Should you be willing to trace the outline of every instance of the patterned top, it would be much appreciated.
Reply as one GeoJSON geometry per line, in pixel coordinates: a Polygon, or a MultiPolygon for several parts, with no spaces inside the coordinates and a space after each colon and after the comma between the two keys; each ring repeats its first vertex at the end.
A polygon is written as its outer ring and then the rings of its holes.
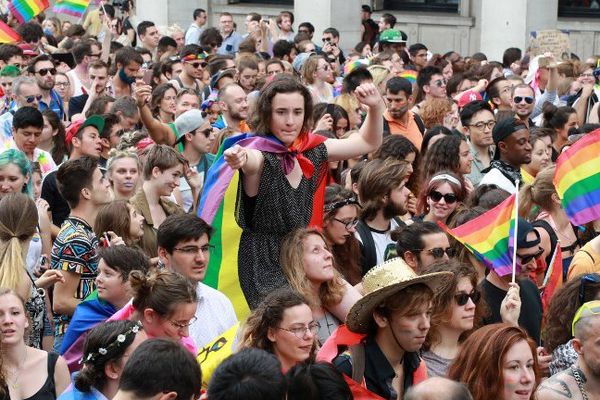
{"type": "MultiPolygon", "coordinates": [[[[63,223],[60,231],[54,243],[51,254],[51,268],[76,273],[80,275],[80,281],[76,293],[74,293],[75,298],[82,300],[90,294],[95,288],[95,280],[99,258],[97,252],[98,244],[98,240],[91,227],[85,220],[70,216],[63,223]]],[[[71,316],[54,314],[54,319],[56,326],[55,331],[55,335],[63,335],[68,326],[71,316]]]]}

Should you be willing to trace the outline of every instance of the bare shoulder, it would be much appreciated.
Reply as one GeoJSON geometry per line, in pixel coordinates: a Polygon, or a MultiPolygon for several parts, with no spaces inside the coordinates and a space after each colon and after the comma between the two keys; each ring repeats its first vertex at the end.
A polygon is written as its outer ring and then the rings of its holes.
{"type": "Polygon", "coordinates": [[[580,391],[574,378],[569,368],[568,370],[560,372],[545,380],[541,383],[536,392],[535,397],[536,400],[554,400],[577,399],[581,399],[580,391]]]}

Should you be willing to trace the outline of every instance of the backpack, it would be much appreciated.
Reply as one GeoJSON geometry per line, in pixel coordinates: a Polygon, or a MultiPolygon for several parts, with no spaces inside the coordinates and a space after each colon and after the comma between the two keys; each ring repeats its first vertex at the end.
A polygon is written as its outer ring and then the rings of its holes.
{"type": "MultiPolygon", "coordinates": [[[[422,136],[423,134],[424,136],[426,129],[423,121],[419,115],[415,113],[413,113],[413,114],[414,119],[422,136]]],[[[389,123],[384,117],[383,120],[383,136],[384,138],[390,135],[391,133],[389,123]]]]}

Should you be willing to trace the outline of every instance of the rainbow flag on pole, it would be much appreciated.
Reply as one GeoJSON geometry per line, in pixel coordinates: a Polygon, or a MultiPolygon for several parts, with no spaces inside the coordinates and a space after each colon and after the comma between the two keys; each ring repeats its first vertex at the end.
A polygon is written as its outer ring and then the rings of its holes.
{"type": "Polygon", "coordinates": [[[600,218],[600,129],[597,129],[578,141],[558,157],[553,181],[557,192],[562,201],[562,205],[572,223],[579,226],[600,218]]]}
{"type": "Polygon", "coordinates": [[[78,18],[82,17],[86,10],[89,5],[89,0],[58,0],[56,4],[54,5],[53,10],[56,13],[67,14],[78,18]]]}
{"type": "Polygon", "coordinates": [[[21,37],[11,28],[5,23],[4,22],[0,20],[0,44],[11,43],[16,43],[20,41],[21,37]]]}
{"type": "Polygon", "coordinates": [[[11,0],[8,7],[10,11],[21,25],[29,21],[49,7],[49,0],[11,0]]]}
{"type": "Polygon", "coordinates": [[[517,209],[515,205],[515,193],[497,206],[476,218],[458,227],[451,229],[440,223],[443,229],[461,243],[489,268],[494,270],[501,277],[512,273],[514,237],[514,226],[517,215],[517,209]]]}

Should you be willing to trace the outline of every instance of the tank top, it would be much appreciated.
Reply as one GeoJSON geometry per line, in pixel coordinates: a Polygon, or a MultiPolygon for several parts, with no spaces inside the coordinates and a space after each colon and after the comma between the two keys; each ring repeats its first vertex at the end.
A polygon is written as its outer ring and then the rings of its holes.
{"type": "Polygon", "coordinates": [[[58,359],[58,354],[53,352],[49,352],[47,359],[47,370],[48,374],[45,382],[41,389],[32,396],[23,400],[53,400],[57,398],[56,390],[55,385],[54,374],[56,363],[58,359]]]}

